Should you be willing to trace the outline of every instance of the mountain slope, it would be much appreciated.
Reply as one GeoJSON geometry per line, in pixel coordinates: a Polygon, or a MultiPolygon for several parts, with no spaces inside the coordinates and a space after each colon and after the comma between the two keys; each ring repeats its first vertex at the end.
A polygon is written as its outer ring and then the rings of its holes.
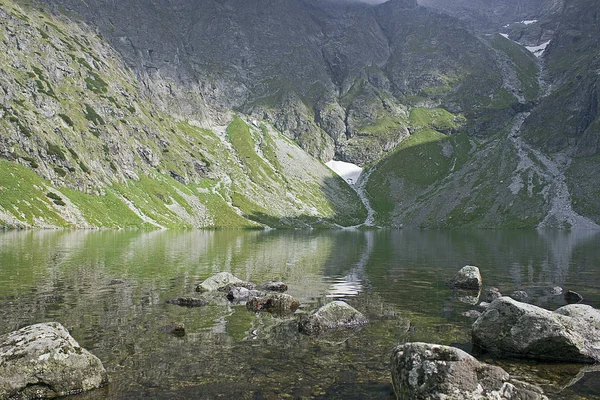
{"type": "MultiPolygon", "coordinates": [[[[117,227],[140,226],[169,227],[252,226],[298,226],[342,224],[354,225],[363,221],[366,213],[358,197],[340,178],[265,123],[215,113],[218,124],[211,130],[192,119],[181,119],[156,110],[116,52],[86,26],[27,6],[22,7],[9,0],[0,0],[0,53],[0,156],[6,160],[0,163],[0,224],[14,226],[102,226],[117,227]],[[33,169],[38,175],[31,174],[24,166],[33,169]]],[[[201,112],[213,112],[206,106],[201,112]]]]}

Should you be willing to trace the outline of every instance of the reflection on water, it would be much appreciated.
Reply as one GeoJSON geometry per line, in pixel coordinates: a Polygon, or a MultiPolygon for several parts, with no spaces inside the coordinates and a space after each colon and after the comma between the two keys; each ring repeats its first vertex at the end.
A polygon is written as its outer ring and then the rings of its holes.
{"type": "MultiPolygon", "coordinates": [[[[480,266],[486,287],[497,286],[504,293],[525,289],[537,304],[551,308],[562,305],[562,297],[549,295],[545,289],[558,285],[582,293],[585,303],[600,307],[600,235],[595,232],[502,232],[486,231],[444,232],[384,231],[198,231],[188,232],[156,231],[34,231],[0,233],[0,334],[37,322],[56,320],[64,324],[82,345],[101,357],[112,379],[106,388],[77,397],[82,399],[191,398],[357,398],[393,399],[388,367],[390,348],[404,341],[425,341],[469,347],[471,321],[459,315],[472,308],[445,286],[445,281],[466,263],[480,266]],[[197,295],[193,289],[203,279],[219,271],[229,271],[243,279],[259,283],[280,279],[289,285],[289,293],[303,302],[299,313],[309,312],[334,298],[342,298],[366,314],[372,323],[357,333],[331,335],[319,340],[299,335],[295,317],[284,319],[248,312],[243,305],[233,305],[219,297],[209,306],[193,310],[165,304],[167,299],[197,295]],[[166,336],[159,328],[171,322],[185,322],[186,337],[166,336]]],[[[564,399],[600,398],[599,373],[576,366],[501,361],[503,367],[520,376],[548,386],[550,397],[564,399]]]]}

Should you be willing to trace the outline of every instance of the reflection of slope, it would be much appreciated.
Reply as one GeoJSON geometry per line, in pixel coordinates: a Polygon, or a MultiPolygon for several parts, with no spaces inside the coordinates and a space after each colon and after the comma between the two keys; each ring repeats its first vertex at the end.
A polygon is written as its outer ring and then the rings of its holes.
{"type": "Polygon", "coordinates": [[[357,262],[351,269],[349,273],[342,278],[336,280],[331,286],[326,296],[331,298],[352,297],[357,296],[362,291],[365,273],[365,267],[369,260],[374,247],[374,231],[366,231],[363,232],[366,243],[365,248],[360,258],[357,262]]]}

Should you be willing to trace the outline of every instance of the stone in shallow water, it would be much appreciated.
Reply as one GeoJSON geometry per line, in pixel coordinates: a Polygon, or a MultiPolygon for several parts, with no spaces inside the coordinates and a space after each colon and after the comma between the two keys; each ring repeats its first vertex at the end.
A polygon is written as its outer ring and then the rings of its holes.
{"type": "Polygon", "coordinates": [[[448,283],[453,287],[459,289],[473,290],[477,290],[481,289],[482,284],[482,280],[480,272],[478,267],[474,266],[466,266],[457,272],[457,273],[448,283]]]}
{"type": "Polygon", "coordinates": [[[184,323],[171,323],[171,324],[160,327],[160,330],[165,333],[174,335],[175,336],[185,336],[185,327],[184,323]]]}
{"type": "Polygon", "coordinates": [[[477,319],[473,325],[473,344],[494,354],[540,359],[581,362],[589,362],[600,361],[600,311],[586,305],[576,304],[564,306],[553,312],[536,306],[520,302],[508,297],[501,297],[490,304],[481,317],[477,319]]]}
{"type": "Polygon", "coordinates": [[[244,287],[234,286],[229,291],[227,295],[228,300],[234,302],[246,302],[256,297],[264,297],[266,294],[263,292],[255,290],[250,290],[244,287]]]}
{"type": "Polygon", "coordinates": [[[468,399],[475,400],[524,400],[548,400],[540,388],[526,383],[511,379],[508,373],[501,368],[480,362],[467,353],[457,348],[429,343],[407,343],[395,348],[392,353],[391,362],[391,371],[394,390],[398,399],[425,400],[433,399],[460,400],[468,399]]]}
{"type": "Polygon", "coordinates": [[[208,305],[209,303],[207,300],[203,299],[187,297],[184,297],[180,298],[169,300],[165,303],[191,308],[198,307],[202,307],[208,305]]]}
{"type": "Polygon", "coordinates": [[[276,293],[265,297],[255,297],[250,299],[246,304],[247,309],[255,312],[264,311],[280,315],[293,314],[299,307],[301,303],[292,296],[282,293],[276,293]]]}
{"type": "Polygon", "coordinates": [[[364,315],[346,303],[341,301],[334,301],[325,305],[314,313],[301,319],[299,323],[299,332],[309,335],[317,335],[329,331],[339,329],[348,329],[357,328],[367,324],[368,320],[364,315]]]}
{"type": "Polygon", "coordinates": [[[522,302],[526,302],[529,298],[529,296],[527,292],[520,290],[516,291],[515,291],[509,296],[512,298],[518,301],[522,302]]]}
{"type": "Polygon", "coordinates": [[[286,292],[288,289],[288,285],[283,282],[269,282],[260,286],[260,289],[269,291],[282,292],[286,292]]]}
{"type": "Polygon", "coordinates": [[[571,304],[575,304],[579,303],[583,300],[583,296],[576,292],[569,290],[568,291],[564,293],[564,298],[567,303],[571,304]]]}
{"type": "Polygon", "coordinates": [[[98,388],[107,382],[107,374],[100,360],[78,344],[61,324],[54,322],[32,325],[7,334],[0,337],[0,399],[22,399],[46,398],[64,396],[98,388]]]}
{"type": "Polygon", "coordinates": [[[207,292],[220,290],[221,291],[228,292],[231,287],[236,286],[243,286],[252,289],[255,287],[248,287],[249,283],[238,278],[228,272],[221,272],[208,278],[196,287],[196,292],[207,292]]]}

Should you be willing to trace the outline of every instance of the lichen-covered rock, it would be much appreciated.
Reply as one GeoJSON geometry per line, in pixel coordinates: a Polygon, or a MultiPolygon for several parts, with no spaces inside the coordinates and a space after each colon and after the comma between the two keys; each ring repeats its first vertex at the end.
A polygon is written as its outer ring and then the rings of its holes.
{"type": "Polygon", "coordinates": [[[482,363],[464,351],[453,347],[424,343],[407,343],[395,348],[392,353],[391,362],[391,370],[394,390],[398,399],[425,400],[433,399],[456,400],[503,400],[518,399],[537,400],[547,399],[540,388],[510,378],[509,374],[501,368],[482,363]]]}
{"type": "Polygon", "coordinates": [[[299,308],[300,302],[291,296],[283,293],[276,293],[265,297],[255,297],[250,299],[246,304],[248,310],[256,312],[264,311],[279,315],[292,314],[299,308]]]}
{"type": "Polygon", "coordinates": [[[228,272],[221,272],[208,278],[196,287],[196,292],[205,292],[229,289],[234,286],[243,286],[246,282],[236,277],[232,274],[228,272]]]}
{"type": "Polygon", "coordinates": [[[288,285],[283,282],[269,282],[260,286],[260,289],[268,291],[282,292],[286,292],[288,289],[288,285]]]}
{"type": "Polygon", "coordinates": [[[61,324],[55,322],[32,325],[7,334],[0,337],[0,399],[20,399],[49,398],[69,395],[97,388],[107,383],[107,374],[100,360],[78,344],[61,324]]]}
{"type": "Polygon", "coordinates": [[[453,287],[459,289],[473,290],[477,290],[481,289],[482,284],[482,280],[480,272],[478,267],[474,266],[466,266],[457,272],[457,273],[448,283],[453,287]]]}
{"type": "Polygon", "coordinates": [[[207,300],[203,299],[187,297],[184,297],[180,298],[169,300],[165,303],[191,308],[198,307],[202,307],[208,305],[209,303],[207,300]]]}
{"type": "Polygon", "coordinates": [[[299,322],[299,331],[308,335],[317,335],[331,330],[357,328],[367,324],[368,320],[364,315],[346,303],[341,301],[334,301],[325,305],[314,313],[304,318],[299,322]]]}
{"type": "Polygon", "coordinates": [[[473,325],[473,344],[490,352],[496,354],[539,359],[584,362],[600,361],[600,312],[590,306],[578,304],[568,305],[560,308],[553,312],[533,305],[522,303],[508,297],[501,297],[490,304],[481,317],[477,319],[473,325]]]}
{"type": "Polygon", "coordinates": [[[250,290],[244,287],[238,286],[234,286],[228,291],[227,296],[228,300],[234,302],[246,302],[253,298],[258,297],[263,297],[267,295],[265,293],[257,290],[250,290]]]}

